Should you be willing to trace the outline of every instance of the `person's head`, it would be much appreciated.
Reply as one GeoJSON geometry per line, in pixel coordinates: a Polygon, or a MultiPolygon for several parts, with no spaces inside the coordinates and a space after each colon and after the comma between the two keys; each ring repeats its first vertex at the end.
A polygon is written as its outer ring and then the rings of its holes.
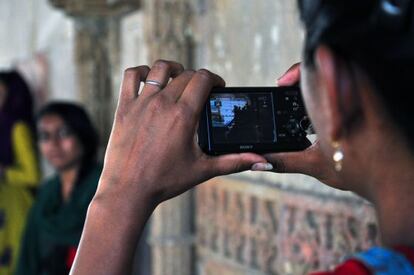
{"type": "Polygon", "coordinates": [[[386,153],[392,152],[396,155],[404,150],[413,153],[414,145],[414,112],[408,98],[412,92],[411,85],[414,74],[414,5],[412,0],[298,0],[299,7],[305,30],[304,62],[302,68],[302,86],[307,107],[321,142],[323,150],[327,157],[331,158],[334,150],[332,142],[339,142],[345,153],[343,176],[344,182],[337,187],[353,190],[364,194],[366,187],[362,173],[371,173],[364,168],[375,169],[375,163],[388,158],[390,166],[395,159],[386,153]],[[366,167],[358,166],[362,164],[366,167]]]}
{"type": "Polygon", "coordinates": [[[0,72],[0,113],[8,114],[7,116],[11,117],[15,120],[20,120],[32,122],[33,118],[33,101],[30,90],[27,84],[17,71],[12,71],[10,72],[0,72]]]}
{"type": "Polygon", "coordinates": [[[0,153],[0,163],[4,166],[10,165],[13,161],[12,134],[13,125],[17,122],[25,122],[30,128],[34,128],[33,117],[33,103],[31,93],[28,86],[22,77],[16,71],[11,71],[9,72],[0,72],[0,153]]]}
{"type": "Polygon", "coordinates": [[[7,93],[7,89],[5,85],[0,80],[0,110],[2,110],[5,104],[7,93]]]}
{"type": "Polygon", "coordinates": [[[37,116],[37,126],[40,152],[53,167],[59,172],[75,167],[80,168],[86,165],[89,165],[95,161],[98,145],[98,135],[89,117],[83,108],[73,103],[55,102],[47,105],[40,110],[37,116]]]}

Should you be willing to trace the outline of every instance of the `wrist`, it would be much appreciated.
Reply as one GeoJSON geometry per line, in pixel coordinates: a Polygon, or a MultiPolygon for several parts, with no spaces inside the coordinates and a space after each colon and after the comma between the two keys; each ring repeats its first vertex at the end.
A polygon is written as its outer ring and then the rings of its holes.
{"type": "Polygon", "coordinates": [[[115,181],[102,176],[100,180],[98,188],[93,199],[92,199],[90,208],[92,208],[96,211],[108,213],[115,215],[123,214],[120,216],[129,217],[136,217],[137,213],[139,213],[149,217],[156,207],[157,205],[156,200],[149,194],[143,190],[139,190],[139,188],[130,188],[133,187],[137,187],[139,184],[126,184],[119,180],[115,181]]]}

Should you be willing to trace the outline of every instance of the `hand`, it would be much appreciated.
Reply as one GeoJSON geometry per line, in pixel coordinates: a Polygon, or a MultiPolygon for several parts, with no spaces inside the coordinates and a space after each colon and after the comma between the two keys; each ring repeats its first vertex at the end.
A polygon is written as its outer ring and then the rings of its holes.
{"type": "MultiPolygon", "coordinates": [[[[274,153],[265,155],[265,157],[269,162],[273,164],[274,170],[272,171],[279,173],[296,173],[305,174],[316,178],[324,183],[334,187],[338,186],[339,179],[337,174],[333,167],[333,163],[330,162],[322,152],[319,141],[317,139],[315,143],[303,151],[298,152],[280,153],[274,153]]],[[[295,85],[300,82],[300,63],[299,63],[292,66],[278,81],[278,86],[286,86],[295,85]]]]}
{"type": "Polygon", "coordinates": [[[156,204],[180,194],[200,183],[215,176],[237,172],[249,169],[256,163],[268,163],[263,156],[249,153],[243,154],[235,154],[217,157],[208,156],[203,153],[197,143],[195,137],[199,118],[211,90],[215,86],[225,86],[222,78],[206,70],[195,71],[185,71],[181,64],[173,62],[157,61],[151,69],[145,66],[127,69],[125,72],[114,124],[106,154],[103,173],[97,194],[103,194],[109,190],[114,190],[130,203],[136,200],[136,193],[144,193],[156,204]],[[140,95],[138,93],[140,82],[147,79],[161,83],[161,87],[146,83],[140,95]]]}

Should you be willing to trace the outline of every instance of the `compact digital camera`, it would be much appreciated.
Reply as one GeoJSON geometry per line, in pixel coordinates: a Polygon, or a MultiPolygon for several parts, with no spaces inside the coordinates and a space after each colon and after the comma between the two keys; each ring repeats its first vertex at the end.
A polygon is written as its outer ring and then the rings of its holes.
{"type": "Polygon", "coordinates": [[[306,136],[311,127],[302,99],[300,88],[296,86],[290,87],[240,87],[217,88],[213,89],[200,119],[198,134],[198,142],[202,150],[209,155],[218,155],[230,153],[251,152],[260,153],[298,151],[302,150],[308,147],[310,143],[306,136]]]}

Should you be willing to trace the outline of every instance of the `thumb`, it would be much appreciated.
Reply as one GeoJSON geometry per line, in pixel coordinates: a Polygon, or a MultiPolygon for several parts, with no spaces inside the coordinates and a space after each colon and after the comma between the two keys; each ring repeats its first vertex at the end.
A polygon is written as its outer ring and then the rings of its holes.
{"type": "Polygon", "coordinates": [[[242,153],[240,154],[232,154],[209,158],[207,164],[209,168],[215,176],[221,175],[225,175],[244,171],[252,169],[253,165],[258,164],[264,165],[268,163],[268,169],[266,170],[271,170],[272,168],[266,159],[262,156],[252,153],[242,153]]]}
{"type": "Polygon", "coordinates": [[[273,171],[279,173],[295,173],[308,174],[307,172],[309,169],[310,162],[305,153],[303,152],[295,152],[291,153],[283,153],[271,154],[265,155],[266,159],[272,164],[274,168],[273,171]]]}
{"type": "Polygon", "coordinates": [[[295,152],[279,153],[275,153],[267,154],[264,156],[274,167],[273,171],[279,173],[295,173],[306,174],[312,176],[317,176],[318,172],[316,171],[321,167],[317,167],[318,159],[321,159],[320,152],[318,149],[318,143],[315,143],[303,151],[295,152]]]}
{"type": "Polygon", "coordinates": [[[300,63],[297,63],[292,66],[292,67],[288,69],[288,71],[283,74],[277,81],[277,85],[280,86],[290,86],[298,84],[300,81],[300,63]]]}

